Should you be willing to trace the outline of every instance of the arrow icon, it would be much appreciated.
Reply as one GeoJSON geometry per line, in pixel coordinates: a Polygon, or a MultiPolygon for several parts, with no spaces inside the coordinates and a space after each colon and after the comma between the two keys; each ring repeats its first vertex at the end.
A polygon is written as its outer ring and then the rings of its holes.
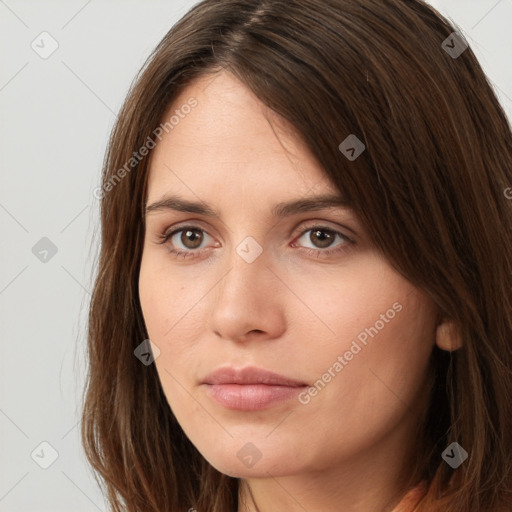
{"type": "Polygon", "coordinates": [[[248,263],[252,263],[255,259],[259,257],[263,250],[259,243],[252,237],[247,237],[238,244],[236,251],[242,259],[248,263]]]}
{"type": "Polygon", "coordinates": [[[442,43],[442,48],[454,59],[458,58],[469,46],[467,42],[462,35],[455,31],[450,34],[442,43]]]}
{"type": "Polygon", "coordinates": [[[445,453],[445,456],[449,458],[455,458],[455,454],[453,449],[451,449],[450,453],[445,453]]]}
{"type": "Polygon", "coordinates": [[[350,134],[339,144],[338,148],[343,155],[350,161],[353,161],[357,159],[365,149],[364,143],[354,134],[350,134]]]}
{"type": "Polygon", "coordinates": [[[246,467],[251,468],[261,459],[262,455],[261,451],[252,443],[248,441],[237,453],[237,457],[246,467]]]}
{"type": "Polygon", "coordinates": [[[443,452],[441,456],[444,460],[452,469],[456,469],[468,458],[468,454],[461,445],[453,441],[443,452]]]}
{"type": "Polygon", "coordinates": [[[45,469],[49,468],[54,462],[58,459],[59,455],[57,451],[51,444],[46,441],[42,441],[38,446],[34,448],[30,455],[32,459],[40,468],[45,469]]]}
{"type": "Polygon", "coordinates": [[[33,39],[30,45],[33,50],[43,59],[49,58],[58,48],[59,44],[55,38],[51,34],[46,31],[43,31],[37,36],[33,39]]]}
{"type": "Polygon", "coordinates": [[[148,366],[154,362],[160,355],[160,351],[159,347],[148,339],[145,339],[142,343],[138,345],[134,351],[134,355],[146,366],[148,366]]]}
{"type": "Polygon", "coordinates": [[[46,237],[42,237],[32,248],[32,252],[42,263],[46,263],[50,261],[55,255],[58,251],[58,249],[52,241],[46,237]]]}

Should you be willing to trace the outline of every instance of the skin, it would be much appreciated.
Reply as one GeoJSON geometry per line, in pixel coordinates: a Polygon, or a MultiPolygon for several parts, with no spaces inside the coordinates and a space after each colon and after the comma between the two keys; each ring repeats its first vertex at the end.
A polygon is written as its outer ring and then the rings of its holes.
{"type": "Polygon", "coordinates": [[[392,510],[405,492],[403,485],[415,452],[415,431],[424,413],[427,395],[428,360],[436,339],[436,307],[433,301],[394,270],[374,246],[366,230],[351,210],[341,207],[298,213],[286,218],[272,218],[270,209],[277,203],[337,191],[300,138],[287,123],[265,107],[242,83],[225,71],[193,81],[174,101],[165,118],[194,96],[199,104],[163,137],[151,154],[147,194],[149,205],[171,193],[192,201],[204,201],[220,212],[221,219],[167,209],[153,211],[146,216],[146,231],[139,281],[140,301],[149,337],[161,352],[154,362],[169,405],[189,439],[218,471],[241,478],[239,512],[247,512],[260,511],[356,512],[392,510]],[[306,405],[294,398],[260,411],[228,410],[209,397],[200,384],[204,376],[220,366],[258,366],[313,385],[345,353],[363,330],[372,326],[397,302],[403,308],[363,347],[306,405]],[[237,246],[249,236],[256,240],[263,252],[250,264],[237,253],[237,246]],[[262,459],[249,468],[236,455],[248,441],[257,447],[262,459]],[[189,223],[198,227],[199,243],[179,232],[162,245],[159,237],[189,223]],[[355,244],[336,236],[329,245],[314,236],[316,226],[351,237],[355,244]],[[196,257],[177,257],[169,251],[173,246],[196,257]],[[326,256],[325,250],[343,248],[326,256]]]}

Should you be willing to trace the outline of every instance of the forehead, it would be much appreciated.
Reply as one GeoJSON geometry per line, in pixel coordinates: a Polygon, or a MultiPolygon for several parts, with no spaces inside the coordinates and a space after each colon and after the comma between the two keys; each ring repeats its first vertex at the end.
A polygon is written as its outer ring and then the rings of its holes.
{"type": "Polygon", "coordinates": [[[173,118],[172,128],[164,133],[151,154],[148,182],[148,201],[171,191],[181,194],[193,194],[201,197],[230,194],[232,199],[242,197],[253,202],[270,196],[282,198],[286,195],[306,195],[310,192],[318,193],[338,193],[297,132],[288,122],[264,105],[248,88],[232,75],[224,71],[211,76],[206,76],[195,80],[180,92],[165,113],[163,123],[173,118]],[[193,108],[184,108],[188,104],[196,104],[193,108]]]}

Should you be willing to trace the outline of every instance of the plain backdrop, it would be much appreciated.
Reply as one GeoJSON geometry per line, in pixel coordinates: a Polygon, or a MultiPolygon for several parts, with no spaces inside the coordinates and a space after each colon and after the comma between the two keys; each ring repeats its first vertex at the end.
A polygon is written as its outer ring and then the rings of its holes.
{"type": "MultiPolygon", "coordinates": [[[[86,463],[79,439],[80,398],[85,374],[84,352],[87,309],[92,287],[93,263],[97,248],[98,204],[92,193],[99,180],[107,138],[130,83],[152,49],[176,21],[196,2],[189,0],[116,1],[96,0],[50,1],[0,0],[0,214],[1,236],[0,269],[0,512],[55,512],[108,510],[86,463]]],[[[438,0],[431,3],[458,25],[483,66],[509,116],[512,116],[512,0],[438,0]]]]}

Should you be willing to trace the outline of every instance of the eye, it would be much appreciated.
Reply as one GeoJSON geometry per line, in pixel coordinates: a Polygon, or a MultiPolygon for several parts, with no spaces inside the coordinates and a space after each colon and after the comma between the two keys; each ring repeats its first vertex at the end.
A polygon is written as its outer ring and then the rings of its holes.
{"type": "Polygon", "coordinates": [[[313,226],[301,232],[301,234],[298,240],[304,239],[303,242],[309,242],[313,247],[302,247],[309,254],[320,256],[328,255],[346,250],[356,243],[355,241],[340,232],[325,226],[313,226]],[[337,238],[340,243],[333,245],[337,238]]]}
{"type": "Polygon", "coordinates": [[[169,252],[177,256],[188,257],[195,257],[197,253],[202,251],[201,245],[205,239],[205,236],[211,238],[205,231],[197,226],[183,226],[167,234],[159,235],[160,241],[159,243],[164,244],[169,241],[171,242],[169,245],[169,252]]]}
{"type": "MultiPolygon", "coordinates": [[[[301,231],[298,240],[304,239],[303,242],[308,242],[314,246],[310,247],[300,247],[300,249],[310,255],[320,256],[324,257],[347,250],[356,242],[339,231],[323,226],[313,226],[301,231]],[[336,240],[340,241],[337,245],[333,245],[336,240]],[[305,236],[310,233],[308,237],[305,236]]],[[[182,226],[168,233],[158,234],[159,244],[167,244],[169,252],[177,257],[190,258],[198,257],[203,251],[207,251],[209,247],[201,247],[205,239],[212,238],[201,228],[197,226],[190,225],[186,226],[182,226]]],[[[219,247],[218,242],[215,246],[219,247]]],[[[295,242],[292,247],[296,246],[295,242]]]]}

